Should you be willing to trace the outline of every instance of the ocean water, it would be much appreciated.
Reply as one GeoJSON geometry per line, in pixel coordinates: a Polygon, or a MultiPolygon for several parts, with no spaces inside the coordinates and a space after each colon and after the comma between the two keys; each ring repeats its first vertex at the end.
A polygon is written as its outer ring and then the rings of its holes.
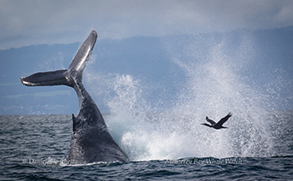
{"type": "MultiPolygon", "coordinates": [[[[117,141],[129,156],[131,161],[127,163],[95,163],[83,165],[67,165],[63,162],[69,149],[72,124],[70,115],[20,115],[0,116],[0,153],[1,157],[0,168],[0,180],[70,180],[74,179],[101,180],[136,180],[189,179],[217,180],[236,179],[250,180],[269,179],[289,180],[293,178],[293,138],[292,134],[293,128],[293,111],[270,113],[268,122],[274,122],[266,133],[251,135],[244,134],[248,130],[236,133],[230,128],[223,130],[215,130],[198,126],[201,135],[193,135],[186,130],[176,134],[182,136],[174,137],[167,132],[161,131],[160,137],[157,131],[149,132],[149,138],[132,138],[133,142],[139,139],[140,143],[132,143],[132,147],[129,146],[129,137],[117,141]],[[220,147],[212,141],[211,136],[221,136],[215,140],[224,146],[220,147]],[[154,139],[152,133],[161,138],[154,139]],[[195,143],[192,145],[188,144],[191,139],[195,143]],[[161,147],[156,146],[158,141],[160,141],[161,147]],[[265,143],[261,140],[269,141],[271,143],[265,143]],[[205,128],[208,133],[202,133],[205,128]],[[171,142],[177,146],[170,146],[171,142]],[[183,137],[190,140],[182,140],[183,137]],[[225,140],[230,141],[229,145],[225,140]],[[221,153],[223,150],[228,153],[221,153]]],[[[121,133],[123,138],[141,131],[143,137],[145,129],[138,130],[121,133]]],[[[122,130],[110,127],[112,134],[122,130]]],[[[105,115],[107,121],[111,115],[105,115]]]]}
{"type": "Polygon", "coordinates": [[[289,90],[293,82],[281,71],[267,72],[266,80],[262,80],[263,84],[255,82],[253,77],[258,76],[253,70],[257,61],[253,55],[256,49],[250,36],[244,36],[237,46],[231,47],[229,41],[224,40],[219,41],[209,40],[211,45],[203,48],[201,41],[191,41],[189,45],[176,39],[175,46],[168,42],[164,44],[173,65],[177,68],[167,85],[158,83],[147,82],[142,78],[129,74],[121,74],[115,73],[102,74],[91,68],[90,63],[84,73],[84,84],[98,105],[104,105],[109,108],[108,113],[104,115],[109,131],[115,140],[129,157],[131,161],[127,163],[95,163],[83,165],[67,165],[64,161],[69,149],[72,126],[71,115],[18,115],[0,116],[0,180],[123,180],[180,180],[187,179],[220,180],[234,179],[245,180],[293,180],[293,131],[292,92],[288,91],[288,97],[282,95],[282,90],[289,90]],[[229,129],[216,130],[200,125],[205,122],[206,116],[216,121],[225,116],[230,111],[233,115],[225,124],[229,129]],[[169,86],[175,89],[170,95],[169,86]],[[182,44],[183,48],[177,49],[182,44]]]}

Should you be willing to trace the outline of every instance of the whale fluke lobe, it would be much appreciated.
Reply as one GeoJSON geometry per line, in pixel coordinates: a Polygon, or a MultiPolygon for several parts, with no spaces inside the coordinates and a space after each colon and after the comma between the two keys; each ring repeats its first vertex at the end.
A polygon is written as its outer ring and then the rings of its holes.
{"type": "Polygon", "coordinates": [[[69,67],[68,69],[71,74],[75,74],[77,75],[72,75],[80,81],[82,80],[82,74],[88,60],[89,60],[90,56],[95,44],[97,37],[98,36],[96,31],[92,30],[89,36],[88,37],[80,47],[69,67]]]}
{"type": "Polygon", "coordinates": [[[95,44],[97,37],[97,32],[93,30],[80,47],[67,70],[61,70],[46,72],[42,72],[36,73],[24,78],[21,78],[21,82],[27,86],[43,86],[66,85],[74,88],[77,94],[79,102],[79,111],[77,116],[72,115],[72,132],[70,148],[66,161],[70,164],[79,164],[103,161],[118,161],[125,162],[129,160],[127,156],[116,143],[108,131],[108,130],[103,117],[95,103],[82,84],[82,74],[85,68],[95,44]]]}
{"type": "Polygon", "coordinates": [[[226,128],[228,128],[223,126],[223,125],[232,115],[232,113],[227,113],[229,114],[224,117],[217,123],[214,121],[210,119],[206,116],[206,120],[210,123],[210,125],[206,123],[202,123],[202,125],[203,125],[217,129],[226,128]]]}
{"type": "Polygon", "coordinates": [[[69,85],[69,83],[67,79],[65,73],[66,75],[67,70],[58,70],[56,71],[46,72],[42,72],[36,73],[24,78],[21,78],[21,81],[24,85],[29,86],[44,86],[63,85],[69,85]]]}

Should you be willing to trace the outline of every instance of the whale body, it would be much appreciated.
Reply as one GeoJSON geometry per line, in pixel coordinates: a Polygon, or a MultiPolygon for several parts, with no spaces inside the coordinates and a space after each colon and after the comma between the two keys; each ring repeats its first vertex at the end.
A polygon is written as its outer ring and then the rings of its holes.
{"type": "Polygon", "coordinates": [[[76,54],[68,69],[66,70],[61,70],[46,72],[42,72],[36,73],[24,78],[20,78],[22,83],[27,86],[43,86],[66,85],[75,89],[79,102],[79,111],[76,117],[72,113],[72,119],[73,123],[71,141],[69,153],[65,161],[70,164],[80,164],[104,161],[108,162],[113,161],[128,162],[128,157],[122,150],[113,139],[108,130],[103,117],[97,106],[82,84],[82,74],[88,60],[95,44],[97,37],[97,33],[93,30],[88,37],[83,43],[76,54]]]}

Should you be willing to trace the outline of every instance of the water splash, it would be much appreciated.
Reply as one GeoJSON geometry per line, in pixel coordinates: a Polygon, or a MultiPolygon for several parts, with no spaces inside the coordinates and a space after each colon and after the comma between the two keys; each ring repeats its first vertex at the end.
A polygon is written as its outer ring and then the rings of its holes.
{"type": "Polygon", "coordinates": [[[107,96],[106,102],[111,113],[106,116],[106,121],[114,138],[132,160],[176,159],[184,157],[215,157],[219,158],[230,157],[255,157],[270,156],[274,154],[273,143],[270,128],[272,118],[267,110],[267,96],[253,87],[249,78],[246,74],[253,59],[254,50],[252,38],[244,35],[238,45],[231,48],[231,43],[224,38],[219,40],[210,40],[205,46],[206,50],[198,50],[199,43],[192,42],[184,47],[181,52],[172,49],[172,44],[168,43],[167,51],[179,53],[175,55],[171,53],[170,61],[179,67],[179,71],[183,71],[185,75],[184,81],[178,83],[179,91],[169,106],[162,110],[150,103],[145,97],[151,90],[145,87],[143,82],[130,75],[108,75],[106,79],[108,89],[107,93],[111,92],[111,96],[107,96]],[[225,125],[229,128],[225,130],[215,130],[199,125],[205,121],[205,116],[218,120],[231,111],[233,115],[225,125]]]}
{"type": "Polygon", "coordinates": [[[253,54],[251,42],[245,38],[236,50],[236,53],[227,51],[227,44],[224,40],[212,46],[208,55],[204,60],[196,60],[200,63],[183,62],[177,59],[174,60],[187,74],[189,78],[186,84],[186,88],[182,90],[180,94],[181,100],[176,109],[180,111],[182,115],[189,114],[194,114],[193,122],[190,123],[193,128],[192,133],[194,137],[194,145],[197,145],[196,152],[200,156],[226,157],[233,156],[265,156],[270,155],[272,144],[268,130],[267,113],[264,108],[265,96],[255,90],[246,83],[241,76],[239,68],[243,68],[250,61],[249,56],[244,56],[253,54]],[[226,115],[231,110],[234,115],[226,124],[230,129],[223,131],[215,131],[198,126],[200,122],[203,122],[206,115],[218,120],[226,115]]]}

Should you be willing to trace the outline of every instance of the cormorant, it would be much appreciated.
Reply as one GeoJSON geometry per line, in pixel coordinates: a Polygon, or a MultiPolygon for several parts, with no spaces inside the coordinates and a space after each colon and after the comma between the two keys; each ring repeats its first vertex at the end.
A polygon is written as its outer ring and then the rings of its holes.
{"type": "Polygon", "coordinates": [[[233,115],[229,112],[227,116],[224,117],[217,123],[210,119],[206,116],[206,120],[210,123],[212,124],[210,125],[206,123],[203,123],[201,124],[209,127],[212,127],[216,129],[226,128],[228,128],[223,126],[223,124],[233,115]]]}

